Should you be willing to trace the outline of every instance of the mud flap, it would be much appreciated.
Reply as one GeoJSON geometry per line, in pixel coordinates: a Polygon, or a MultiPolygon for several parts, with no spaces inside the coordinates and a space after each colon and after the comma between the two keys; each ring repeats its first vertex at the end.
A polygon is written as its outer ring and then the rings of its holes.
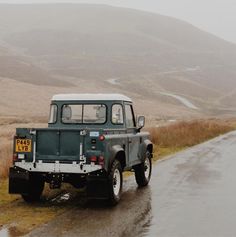
{"type": "Polygon", "coordinates": [[[109,197],[108,179],[105,177],[92,176],[88,176],[87,179],[87,198],[90,199],[108,199],[109,197]]]}
{"type": "Polygon", "coordinates": [[[30,174],[28,171],[15,167],[11,167],[9,171],[9,193],[12,194],[25,194],[25,195],[29,193],[29,182],[30,174]]]}

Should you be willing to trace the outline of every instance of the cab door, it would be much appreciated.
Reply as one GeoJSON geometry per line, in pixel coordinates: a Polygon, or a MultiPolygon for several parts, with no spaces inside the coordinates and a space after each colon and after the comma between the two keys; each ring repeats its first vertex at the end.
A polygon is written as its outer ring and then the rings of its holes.
{"type": "Polygon", "coordinates": [[[136,123],[133,108],[131,103],[126,103],[124,104],[125,108],[125,120],[127,131],[127,135],[128,153],[128,159],[129,163],[128,166],[130,167],[138,163],[139,159],[138,160],[139,145],[140,141],[138,133],[137,134],[136,123]]]}

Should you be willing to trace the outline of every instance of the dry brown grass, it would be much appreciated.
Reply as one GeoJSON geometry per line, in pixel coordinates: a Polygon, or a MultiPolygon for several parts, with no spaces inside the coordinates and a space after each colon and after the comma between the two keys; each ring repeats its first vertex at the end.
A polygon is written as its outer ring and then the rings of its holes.
{"type": "Polygon", "coordinates": [[[8,176],[9,166],[11,166],[12,162],[12,148],[13,138],[15,131],[16,127],[46,127],[46,123],[41,123],[41,121],[44,122],[46,121],[44,117],[39,117],[35,120],[36,122],[33,123],[34,119],[32,117],[30,118],[17,118],[13,116],[14,117],[1,117],[0,115],[0,179],[3,178],[7,178],[8,176]]]}
{"type": "Polygon", "coordinates": [[[185,121],[157,128],[153,128],[149,129],[151,135],[151,139],[155,145],[157,149],[157,154],[161,157],[168,154],[181,150],[187,147],[193,146],[220,135],[226,133],[235,129],[235,121],[231,121],[219,120],[213,119],[215,120],[203,120],[185,121]]]}
{"type": "Polygon", "coordinates": [[[6,145],[0,150],[0,178],[7,178],[8,176],[9,168],[12,164],[12,148],[10,144],[6,145]]]}
{"type": "Polygon", "coordinates": [[[38,116],[20,117],[20,118],[12,116],[13,117],[8,116],[10,117],[4,116],[6,117],[0,117],[0,125],[14,125],[18,126],[16,125],[21,124],[38,123],[43,123],[47,124],[47,122],[48,118],[44,116],[38,116]]]}

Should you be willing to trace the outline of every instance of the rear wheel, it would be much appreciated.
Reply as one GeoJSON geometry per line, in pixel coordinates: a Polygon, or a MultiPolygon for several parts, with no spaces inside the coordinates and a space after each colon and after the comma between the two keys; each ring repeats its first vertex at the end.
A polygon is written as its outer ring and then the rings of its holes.
{"type": "Polygon", "coordinates": [[[70,184],[72,184],[75,188],[80,189],[84,188],[86,185],[86,177],[82,177],[74,176],[73,178],[73,175],[71,180],[69,180],[70,184]]]}
{"type": "Polygon", "coordinates": [[[122,170],[120,162],[117,160],[115,160],[112,165],[108,178],[109,197],[109,200],[112,205],[116,205],[119,202],[121,197],[123,180],[122,174],[122,170]]]}
{"type": "Polygon", "coordinates": [[[140,164],[134,167],[135,173],[135,178],[137,183],[139,187],[142,187],[148,185],[149,182],[151,177],[152,168],[152,164],[151,155],[149,151],[147,151],[145,157],[144,161],[140,164]]]}
{"type": "Polygon", "coordinates": [[[45,182],[44,181],[41,177],[36,176],[32,176],[29,181],[29,190],[27,194],[22,194],[22,198],[27,202],[34,202],[39,201],[43,191],[45,182]]]}

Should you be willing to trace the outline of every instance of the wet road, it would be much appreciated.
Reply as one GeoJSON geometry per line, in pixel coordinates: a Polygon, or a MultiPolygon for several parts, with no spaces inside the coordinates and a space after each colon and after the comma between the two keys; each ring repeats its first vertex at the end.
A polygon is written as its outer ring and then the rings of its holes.
{"type": "Polygon", "coordinates": [[[113,208],[107,207],[104,203],[84,205],[77,206],[72,210],[58,217],[48,224],[33,231],[29,236],[93,236],[99,237],[102,236],[142,236],[187,237],[236,236],[236,131],[228,134],[192,148],[178,154],[170,157],[154,166],[152,179],[150,185],[146,188],[137,190],[134,178],[130,177],[124,184],[124,192],[120,204],[113,208]]]}

